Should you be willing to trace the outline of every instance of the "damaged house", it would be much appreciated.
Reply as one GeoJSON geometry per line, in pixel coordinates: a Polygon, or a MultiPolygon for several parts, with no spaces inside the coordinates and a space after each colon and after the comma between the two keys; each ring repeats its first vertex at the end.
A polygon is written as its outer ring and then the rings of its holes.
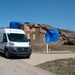
{"type": "Polygon", "coordinates": [[[29,38],[32,44],[41,43],[45,43],[45,38],[46,30],[48,29],[52,29],[54,28],[49,25],[41,24],[37,24],[25,23],[26,24],[22,24],[21,23],[20,28],[24,30],[28,37],[28,40],[29,38]]]}

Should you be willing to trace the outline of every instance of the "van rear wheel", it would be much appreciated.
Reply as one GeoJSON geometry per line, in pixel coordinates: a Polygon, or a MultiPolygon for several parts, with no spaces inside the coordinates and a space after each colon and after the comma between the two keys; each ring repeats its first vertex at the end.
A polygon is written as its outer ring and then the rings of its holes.
{"type": "Polygon", "coordinates": [[[5,51],[5,56],[6,58],[10,58],[10,54],[8,50],[5,51]]]}

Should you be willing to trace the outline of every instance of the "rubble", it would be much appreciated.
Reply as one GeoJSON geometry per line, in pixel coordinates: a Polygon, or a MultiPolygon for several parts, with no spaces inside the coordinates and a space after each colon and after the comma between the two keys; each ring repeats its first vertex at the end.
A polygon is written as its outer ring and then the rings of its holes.
{"type": "MultiPolygon", "coordinates": [[[[75,45],[75,36],[72,36],[73,35],[73,33],[66,33],[66,32],[63,32],[61,31],[59,42],[62,42],[62,45],[75,45]]],[[[75,34],[75,33],[74,34],[75,34]]]]}

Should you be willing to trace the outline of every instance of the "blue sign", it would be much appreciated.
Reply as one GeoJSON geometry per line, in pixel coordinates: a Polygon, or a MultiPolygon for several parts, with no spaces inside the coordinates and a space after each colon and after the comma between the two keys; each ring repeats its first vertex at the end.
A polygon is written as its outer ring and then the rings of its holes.
{"type": "Polygon", "coordinates": [[[59,34],[57,30],[47,30],[46,33],[46,43],[53,42],[57,42],[59,38],[59,34]]]}

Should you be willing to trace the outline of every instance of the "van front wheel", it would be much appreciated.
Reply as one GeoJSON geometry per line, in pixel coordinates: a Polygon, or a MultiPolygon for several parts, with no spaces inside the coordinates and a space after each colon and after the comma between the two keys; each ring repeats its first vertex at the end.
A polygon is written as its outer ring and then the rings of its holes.
{"type": "Polygon", "coordinates": [[[28,58],[29,60],[30,56],[29,54],[28,56],[25,57],[28,58]]]}
{"type": "Polygon", "coordinates": [[[8,50],[5,51],[5,56],[6,58],[10,58],[10,54],[8,50]]]}

